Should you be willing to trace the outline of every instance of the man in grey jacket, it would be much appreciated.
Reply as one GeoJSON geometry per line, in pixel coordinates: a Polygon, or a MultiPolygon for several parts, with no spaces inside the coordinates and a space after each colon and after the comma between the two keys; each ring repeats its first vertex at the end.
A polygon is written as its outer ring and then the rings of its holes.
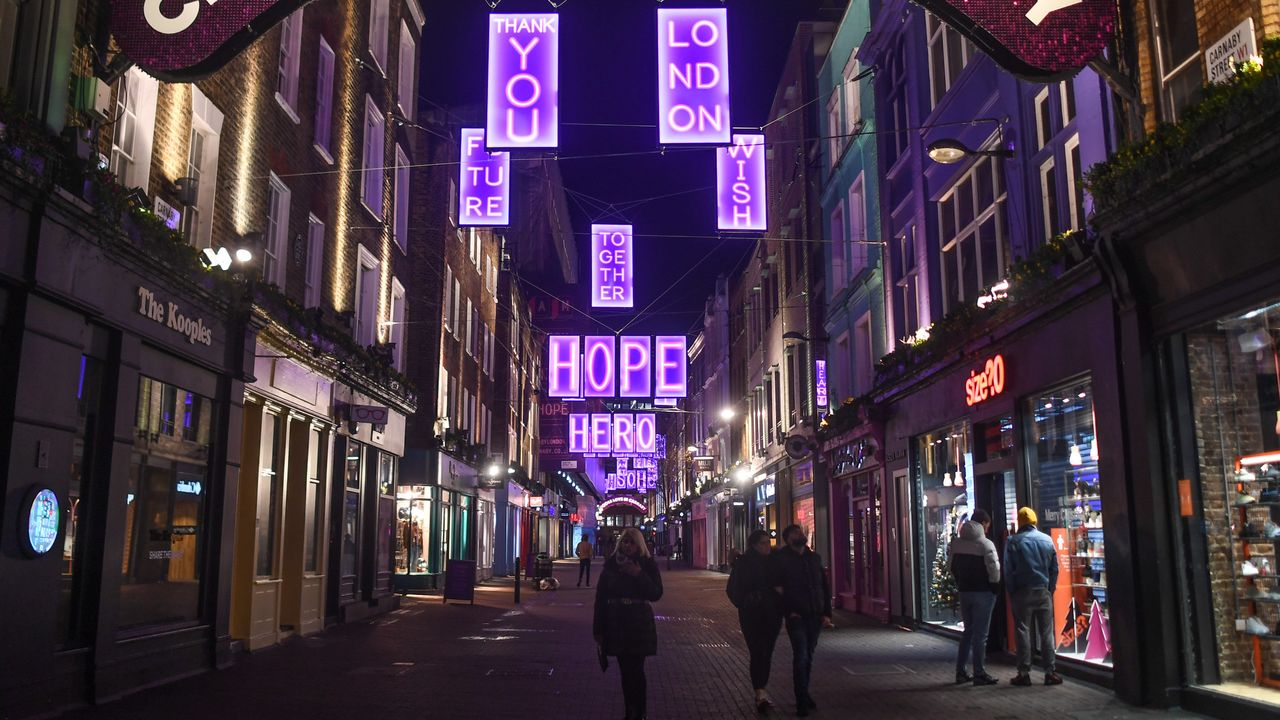
{"type": "Polygon", "coordinates": [[[963,629],[956,666],[956,684],[971,682],[976,686],[993,685],[999,682],[985,671],[986,644],[992,613],[999,590],[1000,564],[995,546],[986,536],[991,524],[990,515],[984,510],[979,509],[974,511],[969,521],[962,524],[958,538],[950,543],[948,550],[950,568],[959,591],[963,629]],[[973,676],[966,671],[966,662],[972,656],[973,676]]]}
{"type": "Polygon", "coordinates": [[[1036,527],[1038,519],[1034,510],[1028,507],[1018,509],[1018,532],[1007,540],[1005,555],[1006,567],[1006,580],[1011,597],[1014,620],[1018,674],[1010,683],[1016,686],[1028,686],[1032,684],[1030,673],[1032,654],[1031,633],[1034,629],[1041,648],[1045,685],[1060,685],[1063,679],[1056,673],[1055,652],[1056,644],[1053,602],[1053,594],[1059,574],[1059,562],[1052,539],[1036,527]]]}

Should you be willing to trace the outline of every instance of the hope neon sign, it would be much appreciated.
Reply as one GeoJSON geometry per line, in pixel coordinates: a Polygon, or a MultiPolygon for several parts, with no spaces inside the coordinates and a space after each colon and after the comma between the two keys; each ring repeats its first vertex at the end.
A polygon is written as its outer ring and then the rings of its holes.
{"type": "Polygon", "coordinates": [[[485,148],[485,130],[476,128],[461,129],[461,156],[459,182],[459,224],[463,226],[505,226],[509,224],[510,193],[510,155],[506,152],[487,152],[485,148]]]}
{"type": "Polygon", "coordinates": [[[576,336],[554,335],[548,337],[548,396],[555,398],[609,397],[644,398],[684,398],[687,391],[687,339],[683,336],[624,336],[617,338],[610,336],[576,336]]]}
{"type": "Polygon", "coordinates": [[[718,229],[725,231],[762,231],[766,229],[766,205],[765,138],[763,134],[735,134],[731,145],[717,149],[717,193],[718,229]]]}
{"type": "Polygon", "coordinates": [[[727,9],[665,9],[658,9],[658,59],[659,141],[663,144],[696,143],[728,144],[730,138],[730,120],[727,9]]]}
{"type": "Polygon", "coordinates": [[[634,303],[632,246],[633,236],[631,225],[592,225],[592,307],[632,308],[634,303]]]}
{"type": "Polygon", "coordinates": [[[489,43],[486,129],[489,148],[555,148],[558,144],[558,17],[555,13],[537,14],[492,14],[489,19],[489,43]]]}
{"type": "Polygon", "coordinates": [[[966,404],[970,407],[1003,393],[1005,386],[1005,363],[1002,355],[997,355],[986,361],[982,371],[971,370],[969,377],[965,383],[966,404]]]}
{"type": "Polygon", "coordinates": [[[658,452],[655,414],[625,414],[571,414],[569,421],[569,445],[571,453],[591,455],[616,455],[649,454],[658,452]]]}

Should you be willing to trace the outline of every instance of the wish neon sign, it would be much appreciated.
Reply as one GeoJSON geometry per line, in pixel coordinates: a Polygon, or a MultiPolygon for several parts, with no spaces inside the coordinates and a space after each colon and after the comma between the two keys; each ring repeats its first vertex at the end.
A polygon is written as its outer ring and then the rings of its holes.
{"type": "Polygon", "coordinates": [[[658,65],[659,141],[663,144],[699,143],[710,144],[727,144],[730,139],[730,117],[727,9],[664,9],[658,9],[658,65]]]}
{"type": "Polygon", "coordinates": [[[762,231],[766,229],[766,205],[765,138],[763,134],[735,134],[731,145],[717,149],[717,193],[718,229],[724,231],[762,231]]]}
{"type": "Polygon", "coordinates": [[[551,13],[537,14],[494,14],[489,16],[489,38],[486,130],[489,148],[553,148],[558,146],[558,15],[551,13]]]}
{"type": "Polygon", "coordinates": [[[571,453],[593,456],[623,456],[641,454],[653,454],[657,452],[656,418],[654,414],[621,414],[570,414],[569,419],[569,447],[571,453]]]}
{"type": "Polygon", "coordinates": [[[458,218],[460,226],[505,226],[509,224],[510,196],[510,155],[506,152],[488,152],[485,148],[485,130],[476,128],[461,129],[461,155],[458,198],[459,202],[458,218]]]}
{"type": "Polygon", "coordinates": [[[644,336],[586,336],[551,335],[548,339],[548,396],[555,398],[613,397],[636,398],[684,398],[687,392],[687,339],[683,336],[659,336],[652,338],[644,336]]]}
{"type": "Polygon", "coordinates": [[[592,225],[592,307],[632,308],[634,303],[632,246],[633,236],[631,225],[592,225]]]}

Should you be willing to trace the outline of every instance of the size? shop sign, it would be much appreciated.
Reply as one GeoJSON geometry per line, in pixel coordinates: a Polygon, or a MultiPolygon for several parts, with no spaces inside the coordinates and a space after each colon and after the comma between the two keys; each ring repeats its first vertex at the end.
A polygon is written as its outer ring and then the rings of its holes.
{"type": "Polygon", "coordinates": [[[969,377],[965,383],[965,390],[966,404],[971,407],[1003,393],[1005,388],[1005,362],[1002,355],[996,355],[986,361],[981,372],[972,369],[969,377]]]}
{"type": "Polygon", "coordinates": [[[486,123],[488,148],[555,148],[558,143],[558,82],[559,16],[553,13],[536,14],[494,14],[489,16],[488,97],[486,123]]]}
{"type": "Polygon", "coordinates": [[[658,61],[659,141],[663,144],[727,144],[730,139],[730,114],[727,15],[727,9],[664,9],[658,9],[658,61]]]}
{"type": "Polygon", "coordinates": [[[211,329],[199,318],[192,318],[183,314],[179,305],[173,302],[164,302],[157,300],[155,294],[149,289],[139,286],[137,290],[138,302],[137,313],[187,337],[189,343],[200,343],[209,347],[212,342],[211,329]]]}

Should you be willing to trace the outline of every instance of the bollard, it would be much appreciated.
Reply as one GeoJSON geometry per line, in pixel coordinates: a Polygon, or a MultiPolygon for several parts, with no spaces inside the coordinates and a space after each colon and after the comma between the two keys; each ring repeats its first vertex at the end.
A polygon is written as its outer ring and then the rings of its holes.
{"type": "Polygon", "coordinates": [[[516,558],[515,569],[514,598],[514,604],[519,605],[520,603],[520,575],[521,559],[519,556],[516,558]]]}

